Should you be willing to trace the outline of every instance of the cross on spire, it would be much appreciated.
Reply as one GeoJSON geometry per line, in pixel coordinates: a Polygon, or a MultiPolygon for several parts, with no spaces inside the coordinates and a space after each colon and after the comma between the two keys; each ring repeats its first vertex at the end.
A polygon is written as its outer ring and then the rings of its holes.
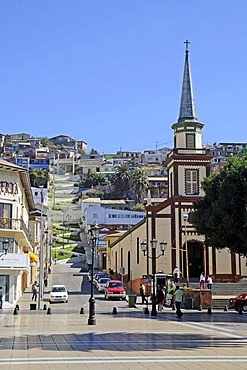
{"type": "Polygon", "coordinates": [[[189,51],[189,45],[190,43],[187,39],[184,43],[186,44],[186,53],[190,52],[189,51]]]}

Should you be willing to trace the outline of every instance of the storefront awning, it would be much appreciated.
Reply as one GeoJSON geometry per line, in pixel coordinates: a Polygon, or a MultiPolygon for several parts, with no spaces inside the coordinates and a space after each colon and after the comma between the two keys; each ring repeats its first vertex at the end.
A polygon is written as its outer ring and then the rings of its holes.
{"type": "Polygon", "coordinates": [[[29,252],[31,253],[28,254],[29,256],[31,264],[32,262],[36,262],[36,264],[39,260],[39,256],[37,254],[29,252]]]}

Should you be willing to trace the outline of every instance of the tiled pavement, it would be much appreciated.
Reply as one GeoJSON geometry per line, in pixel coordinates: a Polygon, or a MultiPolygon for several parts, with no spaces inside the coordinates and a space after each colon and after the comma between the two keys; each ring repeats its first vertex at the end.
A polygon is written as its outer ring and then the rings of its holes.
{"type": "Polygon", "coordinates": [[[95,326],[87,326],[88,313],[85,305],[85,314],[80,314],[79,310],[58,309],[54,308],[50,316],[46,310],[29,311],[30,295],[26,292],[19,302],[20,310],[16,316],[11,310],[0,313],[1,332],[0,337],[0,369],[16,369],[21,370],[76,369],[143,369],[174,369],[247,369],[247,314],[239,315],[234,312],[213,312],[212,316],[204,312],[186,311],[183,320],[176,319],[175,313],[169,309],[165,310],[156,317],[144,314],[141,305],[136,308],[128,308],[125,302],[117,303],[117,315],[102,310],[96,314],[97,322],[95,326]]]}

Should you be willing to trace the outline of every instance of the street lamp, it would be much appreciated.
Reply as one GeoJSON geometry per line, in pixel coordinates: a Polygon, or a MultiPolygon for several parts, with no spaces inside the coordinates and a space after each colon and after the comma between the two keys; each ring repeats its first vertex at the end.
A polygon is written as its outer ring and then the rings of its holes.
{"type": "Polygon", "coordinates": [[[2,242],[3,248],[3,252],[0,256],[1,258],[4,254],[5,256],[8,252],[9,246],[9,239],[7,238],[3,238],[2,242]]]}
{"type": "Polygon", "coordinates": [[[94,264],[95,250],[99,236],[99,226],[96,224],[92,226],[91,227],[89,231],[90,232],[91,250],[91,256],[92,260],[91,269],[91,295],[89,301],[89,312],[88,325],[96,325],[95,308],[94,288],[93,275],[94,277],[94,264]]]}
{"type": "MultiPolygon", "coordinates": [[[[156,257],[156,252],[158,241],[154,238],[150,241],[152,253],[152,257],[148,256],[146,257],[152,259],[152,275],[153,283],[152,302],[152,307],[151,316],[157,316],[156,303],[156,288],[155,283],[156,265],[156,261],[160,256],[164,256],[165,251],[167,247],[167,242],[163,240],[159,243],[160,245],[161,254],[157,256],[156,257]]],[[[141,243],[141,249],[144,254],[144,256],[146,255],[147,247],[147,242],[148,241],[144,240],[141,243]]]]}

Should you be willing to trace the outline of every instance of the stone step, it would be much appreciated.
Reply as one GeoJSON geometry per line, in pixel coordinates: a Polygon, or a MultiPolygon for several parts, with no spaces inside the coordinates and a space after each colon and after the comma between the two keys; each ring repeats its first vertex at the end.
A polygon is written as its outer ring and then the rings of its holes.
{"type": "Polygon", "coordinates": [[[212,308],[219,309],[223,309],[228,306],[229,299],[228,298],[216,299],[218,298],[213,298],[212,301],[212,308]]]}

